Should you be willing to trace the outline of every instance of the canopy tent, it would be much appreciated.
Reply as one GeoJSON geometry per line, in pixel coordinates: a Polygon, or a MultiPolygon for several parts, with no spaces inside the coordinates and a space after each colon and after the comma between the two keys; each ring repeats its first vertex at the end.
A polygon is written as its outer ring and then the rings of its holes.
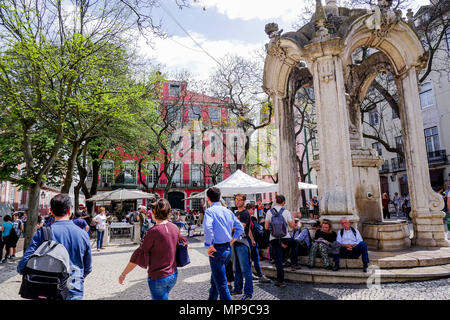
{"type": "MultiPolygon", "coordinates": [[[[278,185],[271,183],[259,180],[245,173],[238,169],[233,174],[223,181],[219,183],[214,186],[221,190],[221,196],[226,197],[232,196],[236,194],[251,194],[272,192],[276,192],[278,189],[278,185]]],[[[184,199],[184,200],[195,199],[201,199],[205,198],[205,191],[197,194],[184,199]]]]}
{"type": "MultiPolygon", "coordinates": [[[[240,170],[238,170],[229,177],[223,181],[219,183],[214,186],[220,189],[222,197],[232,196],[236,194],[251,194],[273,192],[278,192],[279,185],[259,180],[245,173],[240,170]]],[[[317,185],[300,182],[298,184],[299,189],[318,189],[317,185]]],[[[205,198],[205,191],[199,193],[189,197],[188,197],[183,200],[197,199],[201,199],[205,198]]]]}
{"type": "Polygon", "coordinates": [[[122,189],[118,189],[116,190],[110,191],[96,195],[86,200],[87,201],[95,202],[106,201],[122,201],[129,200],[146,199],[150,199],[155,198],[154,194],[143,192],[138,190],[122,189]]]}

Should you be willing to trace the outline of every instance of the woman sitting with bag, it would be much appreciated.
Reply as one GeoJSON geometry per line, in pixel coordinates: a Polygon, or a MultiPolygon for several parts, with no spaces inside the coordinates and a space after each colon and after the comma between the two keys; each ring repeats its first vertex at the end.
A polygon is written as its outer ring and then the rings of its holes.
{"type": "Polygon", "coordinates": [[[318,250],[320,254],[325,268],[331,270],[332,266],[330,259],[330,254],[332,246],[332,243],[336,241],[337,236],[336,232],[332,231],[332,227],[330,222],[326,220],[322,221],[321,229],[316,231],[313,243],[310,249],[309,260],[309,267],[312,268],[314,267],[315,260],[318,250]]]}
{"type": "Polygon", "coordinates": [[[179,228],[174,224],[168,220],[171,209],[169,202],[165,199],[159,199],[153,211],[153,217],[156,222],[154,226],[147,231],[144,237],[143,242],[139,248],[135,250],[131,257],[129,262],[122,273],[119,277],[119,283],[122,284],[127,274],[133,270],[138,265],[143,268],[146,268],[148,272],[148,283],[151,295],[153,300],[168,300],[169,293],[176,283],[177,279],[177,267],[176,254],[179,241],[187,246],[187,239],[181,235],[179,228]]]}

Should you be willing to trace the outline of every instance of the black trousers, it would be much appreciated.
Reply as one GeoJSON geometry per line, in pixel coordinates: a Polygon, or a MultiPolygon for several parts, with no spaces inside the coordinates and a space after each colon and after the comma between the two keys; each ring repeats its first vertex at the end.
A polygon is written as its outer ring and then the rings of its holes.
{"type": "Polygon", "coordinates": [[[294,239],[290,238],[285,238],[281,239],[275,239],[270,241],[271,247],[271,258],[273,254],[275,262],[277,273],[277,282],[284,282],[283,254],[282,243],[288,246],[288,249],[290,249],[290,255],[291,263],[295,265],[298,261],[297,247],[298,247],[297,243],[294,239]]]}

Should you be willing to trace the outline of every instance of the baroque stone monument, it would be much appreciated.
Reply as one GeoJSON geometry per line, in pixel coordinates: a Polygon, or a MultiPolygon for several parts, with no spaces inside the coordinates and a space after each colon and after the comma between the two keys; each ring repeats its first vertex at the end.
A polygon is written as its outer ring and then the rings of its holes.
{"type": "Polygon", "coordinates": [[[369,10],[337,7],[335,0],[327,0],[325,7],[320,0],[316,0],[316,10],[311,21],[297,31],[282,33],[274,22],[265,26],[270,40],[266,47],[267,54],[265,62],[263,88],[272,98],[276,123],[278,130],[278,159],[284,159],[278,163],[280,194],[285,194],[289,210],[296,211],[299,196],[297,166],[295,156],[295,138],[292,105],[293,97],[299,88],[314,87],[319,147],[319,157],[312,165],[318,173],[319,197],[321,219],[330,219],[336,229],[340,229],[340,218],[345,217],[361,230],[366,241],[371,249],[392,250],[402,249],[411,246],[407,221],[383,221],[379,175],[378,169],[385,161],[372,148],[363,146],[360,105],[378,72],[390,72],[394,77],[398,91],[402,130],[414,228],[413,244],[419,246],[449,246],[444,230],[442,210],[444,206],[442,198],[431,189],[418,90],[417,76],[427,60],[427,54],[411,24],[403,20],[400,12],[391,9],[391,1],[381,0],[369,10]],[[374,48],[376,52],[359,64],[353,62],[352,56],[359,48],[374,48]]]}

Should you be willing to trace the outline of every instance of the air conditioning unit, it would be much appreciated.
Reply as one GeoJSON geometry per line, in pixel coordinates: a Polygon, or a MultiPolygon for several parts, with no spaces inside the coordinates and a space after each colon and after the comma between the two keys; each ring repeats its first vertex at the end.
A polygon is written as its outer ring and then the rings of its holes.
{"type": "Polygon", "coordinates": [[[172,187],[177,187],[177,183],[176,182],[172,182],[172,187]]]}
{"type": "Polygon", "coordinates": [[[193,187],[197,187],[198,186],[198,182],[192,182],[193,187]]]}

